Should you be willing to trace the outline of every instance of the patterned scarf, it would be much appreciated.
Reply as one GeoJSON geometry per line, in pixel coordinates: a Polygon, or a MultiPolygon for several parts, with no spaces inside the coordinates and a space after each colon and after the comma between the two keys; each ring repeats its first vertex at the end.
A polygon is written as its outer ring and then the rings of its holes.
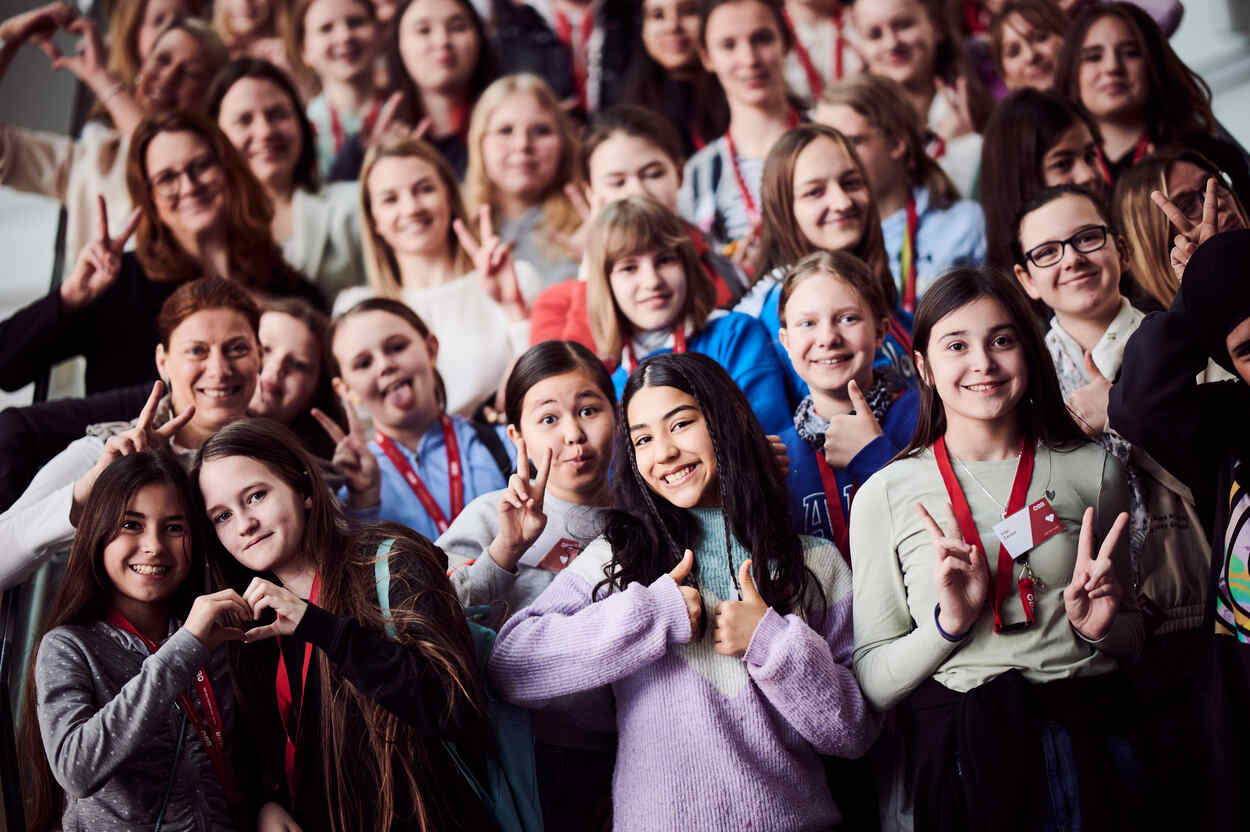
{"type": "MultiPolygon", "coordinates": [[[[907,382],[893,368],[876,368],[874,372],[874,382],[871,388],[865,393],[865,397],[876,420],[881,423],[893,402],[907,389],[907,382]]],[[[813,397],[809,394],[800,403],[794,415],[794,422],[799,436],[818,450],[824,450],[825,435],[830,423],[816,412],[813,397]]]]}

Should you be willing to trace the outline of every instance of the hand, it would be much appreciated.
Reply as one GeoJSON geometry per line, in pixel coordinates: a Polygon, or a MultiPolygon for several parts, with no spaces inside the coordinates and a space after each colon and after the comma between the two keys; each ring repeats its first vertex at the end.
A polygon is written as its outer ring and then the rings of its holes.
{"type": "Polygon", "coordinates": [[[1087,435],[1096,438],[1107,430],[1109,395],[1112,382],[1105,378],[1094,363],[1090,352],[1086,351],[1084,355],[1086,371],[1092,381],[1072,392],[1067,401],[1068,410],[1087,435]]]}
{"type": "MultiPolygon", "coordinates": [[[[943,631],[953,637],[962,636],[974,625],[989,598],[990,578],[983,554],[978,548],[946,533],[921,504],[917,502],[916,506],[936,552],[934,579],[940,608],[939,621],[943,631]]],[[[958,535],[958,525],[948,504],[948,522],[958,535]]]]}
{"type": "Polygon", "coordinates": [[[79,16],[78,11],[67,2],[52,2],[9,18],[0,23],[0,39],[4,40],[7,47],[15,47],[27,41],[38,47],[54,60],[60,55],[51,39],[57,30],[70,24],[79,16]]]}
{"type": "Polygon", "coordinates": [[[545,529],[548,519],[543,510],[545,490],[553,459],[553,451],[549,448],[545,453],[535,479],[530,480],[530,464],[525,440],[517,436],[514,441],[517,448],[517,471],[512,476],[499,501],[499,530],[488,549],[488,554],[500,566],[510,572],[515,572],[520,559],[545,529]]]}
{"type": "Polygon", "coordinates": [[[790,461],[787,448],[780,436],[774,435],[767,435],[766,438],[769,442],[772,453],[782,479],[788,477],[790,470],[790,461]]]}
{"type": "Polygon", "coordinates": [[[582,220],[581,224],[573,233],[552,232],[553,239],[573,256],[579,258],[584,258],[589,232],[594,219],[606,203],[603,198],[595,194],[589,186],[567,183],[563,189],[565,194],[579,214],[582,220]]]}
{"type": "MultiPolygon", "coordinates": [[[[376,458],[368,447],[369,438],[357,415],[355,407],[348,396],[342,395],[341,400],[343,409],[347,417],[348,429],[347,434],[324,412],[316,408],[311,409],[313,416],[336,444],[332,462],[345,476],[348,490],[348,505],[354,509],[372,508],[380,503],[381,476],[376,458]]],[[[336,378],[335,389],[339,389],[342,385],[336,378]]]]}
{"type": "Polygon", "coordinates": [[[1097,558],[1093,557],[1093,538],[1094,508],[1087,508],[1083,516],[1073,577],[1063,595],[1067,617],[1078,633],[1088,640],[1097,641],[1106,635],[1117,613],[1122,595],[1122,589],[1113,570],[1112,553],[1129,520],[1129,515],[1123,512],[1119,514],[1099,549],[1097,558]]]}
{"type": "Polygon", "coordinates": [[[263,805],[259,811],[256,826],[257,832],[302,832],[301,828],[287,810],[277,803],[270,802],[263,805]]]}
{"type": "Polygon", "coordinates": [[[1178,281],[1182,280],[1184,271],[1190,258],[1199,246],[1217,233],[1217,223],[1219,195],[1219,186],[1215,177],[1209,177],[1204,192],[1202,216],[1201,222],[1195,226],[1170,200],[1159,191],[1152,191],[1151,197],[1155,204],[1163,211],[1177,231],[1170,254],[1170,263],[1174,274],[1178,281]]]}
{"type": "Polygon", "coordinates": [[[250,608],[252,620],[258,620],[265,609],[272,609],[276,616],[275,622],[267,625],[255,627],[245,632],[244,639],[248,644],[281,635],[289,636],[295,631],[308,606],[308,602],[300,598],[288,589],[256,576],[251,582],[243,595],[243,599],[250,608]]]}
{"type": "Polygon", "coordinates": [[[682,559],[676,567],[668,573],[677,585],[685,603],[690,625],[691,637],[685,641],[693,640],[701,629],[703,613],[702,600],[697,588],[683,585],[693,568],[694,560],[693,550],[686,549],[682,559]]]}
{"type": "Polygon", "coordinates": [[[752,560],[748,559],[740,566],[739,581],[742,601],[723,601],[717,605],[715,613],[714,650],[718,654],[736,656],[744,654],[759,623],[768,611],[769,606],[759,593],[753,581],[751,570],[752,560]]]}
{"type": "Polygon", "coordinates": [[[826,460],[833,469],[845,469],[857,454],[883,432],[868,403],[856,382],[851,380],[847,387],[850,400],[854,409],[853,413],[836,415],[831,418],[829,427],[826,432],[824,451],[826,460]]]}
{"type": "Polygon", "coordinates": [[[746,234],[731,243],[724,252],[729,259],[749,276],[754,276],[760,254],[761,225],[756,224],[746,234]]]}
{"type": "Polygon", "coordinates": [[[195,415],[194,405],[156,429],[152,425],[156,408],[164,392],[164,383],[157,381],[133,428],[109,438],[94,467],[76,481],[72,493],[71,522],[77,525],[77,518],[88,498],[96,479],[108,466],[121,457],[142,451],[164,448],[181,428],[195,415]]]}
{"type": "Polygon", "coordinates": [[[107,70],[108,51],[104,45],[97,24],[89,18],[79,16],[63,27],[68,31],[80,37],[73,55],[61,55],[53,43],[47,42],[55,54],[49,53],[52,58],[52,67],[56,70],[67,69],[92,90],[98,99],[103,99],[120,81],[107,70]]]}
{"type": "Polygon", "coordinates": [[[84,247],[79,254],[73,273],[60,287],[61,301],[67,309],[77,309],[92,303],[116,280],[121,268],[121,259],[126,243],[137,227],[142,213],[138,207],[132,212],[125,227],[117,238],[112,238],[109,233],[106,200],[101,194],[98,198],[98,233],[96,239],[84,247]]]}
{"type": "Polygon", "coordinates": [[[956,81],[954,85],[948,84],[940,78],[934,78],[939,91],[947,101],[952,111],[952,115],[943,121],[938,127],[937,131],[945,140],[950,141],[963,135],[975,133],[976,129],[971,112],[970,99],[967,79],[961,75],[956,81]]]}
{"type": "Polygon", "coordinates": [[[406,138],[421,139],[428,133],[432,121],[426,116],[415,128],[397,117],[398,110],[403,105],[404,93],[397,91],[390,96],[378,112],[378,116],[362,135],[362,144],[367,148],[382,143],[406,138]]]}
{"type": "Polygon", "coordinates": [[[479,228],[482,236],[480,244],[462,220],[456,219],[453,226],[459,241],[473,261],[477,276],[488,296],[500,304],[514,320],[522,320],[529,316],[522,297],[511,252],[512,244],[506,243],[494,233],[490,207],[485,205],[480,209],[479,228]]]}
{"type": "Polygon", "coordinates": [[[243,625],[252,618],[252,610],[232,588],[197,597],[194,601],[184,624],[185,628],[203,644],[211,650],[228,641],[242,640],[244,636],[243,625]]]}

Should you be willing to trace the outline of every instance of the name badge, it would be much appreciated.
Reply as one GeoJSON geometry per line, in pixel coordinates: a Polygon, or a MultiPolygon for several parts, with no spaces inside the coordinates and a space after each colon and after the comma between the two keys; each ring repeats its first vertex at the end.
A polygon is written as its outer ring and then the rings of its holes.
{"type": "Polygon", "coordinates": [[[581,547],[576,541],[565,538],[561,538],[537,564],[539,568],[552,572],[560,572],[570,564],[580,553],[581,547]]]}
{"type": "Polygon", "coordinates": [[[995,525],[993,529],[999,540],[1013,559],[1018,559],[1043,542],[1062,531],[1064,527],[1056,512],[1046,498],[1042,498],[1009,516],[995,525]]]}

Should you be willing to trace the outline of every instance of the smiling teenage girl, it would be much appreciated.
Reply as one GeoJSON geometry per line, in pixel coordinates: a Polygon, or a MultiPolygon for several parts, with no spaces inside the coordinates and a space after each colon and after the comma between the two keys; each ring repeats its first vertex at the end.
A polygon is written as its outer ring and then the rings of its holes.
{"type": "Polygon", "coordinates": [[[1135,764],[1123,736],[1134,721],[1131,696],[1116,673],[1116,659],[1136,655],[1143,638],[1141,617],[1124,588],[1132,585],[1123,531],[1129,495],[1123,472],[1117,460],[1085,441],[1063,404],[1048,355],[1023,294],[1004,278],[958,269],[938,281],[917,307],[915,360],[923,385],[918,428],[907,450],[861,487],[851,511],[851,547],[855,596],[855,671],[870,702],[881,711],[905,702],[898,725],[912,758],[916,829],[967,829],[973,817],[986,828],[1007,828],[1018,817],[1042,818],[1047,825],[1096,827],[1132,805],[1135,764]],[[1025,545],[1002,546],[1004,517],[1024,524],[1025,545]],[[970,724],[985,727],[973,733],[958,727],[970,724]]]}
{"type": "Polygon", "coordinates": [[[847,666],[849,592],[846,565],[826,542],[794,534],[785,506],[784,488],[767,441],[744,396],[725,372],[707,356],[688,354],[650,358],[631,376],[622,401],[617,460],[626,468],[615,481],[616,503],[604,536],[594,541],[531,606],[511,619],[501,633],[491,660],[491,677],[508,698],[533,705],[560,695],[610,685],[615,696],[619,742],[613,787],[614,827],[621,830],[742,827],[763,822],[777,830],[827,828],[841,819],[827,786],[818,753],[858,758],[872,741],[876,729],[847,666]]]}

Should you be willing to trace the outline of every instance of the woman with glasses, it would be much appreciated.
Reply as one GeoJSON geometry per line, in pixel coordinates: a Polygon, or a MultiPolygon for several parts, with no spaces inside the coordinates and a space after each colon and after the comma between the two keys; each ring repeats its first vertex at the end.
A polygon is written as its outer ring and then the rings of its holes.
{"type": "Polygon", "coordinates": [[[123,229],[109,223],[101,196],[97,237],[83,249],[71,274],[60,286],[0,324],[0,386],[13,390],[41,375],[56,363],[79,354],[86,359],[86,390],[94,393],[153,380],[151,354],[157,343],[156,318],[162,303],[185,281],[208,276],[227,277],[260,294],[303,297],[324,310],[326,305],[318,289],[288,266],[270,232],[271,205],[262,188],[224,134],[205,118],[185,112],[172,112],[145,119],[134,132],[126,165],[127,183],[135,208],[123,229]],[[133,233],[137,240],[134,252],[122,251],[133,233]]]}

